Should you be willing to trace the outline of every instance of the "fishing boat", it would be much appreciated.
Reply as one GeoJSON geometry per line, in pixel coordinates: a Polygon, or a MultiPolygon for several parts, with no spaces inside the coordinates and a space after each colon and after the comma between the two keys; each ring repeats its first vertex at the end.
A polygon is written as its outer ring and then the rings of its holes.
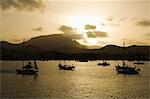
{"type": "MultiPolygon", "coordinates": [[[[125,64],[124,58],[123,60],[123,64],[121,65],[114,66],[116,67],[116,71],[119,73],[124,74],[139,74],[139,72],[137,72],[141,69],[137,69],[135,65],[135,67],[131,67],[125,64]]],[[[125,47],[124,48],[125,44],[123,41],[123,53],[124,55],[124,51],[125,47]]]]}
{"type": "Polygon", "coordinates": [[[35,60],[34,62],[34,66],[31,65],[31,62],[30,62],[26,65],[21,68],[23,69],[16,69],[16,72],[19,74],[36,74],[38,72],[38,68],[35,60]]]}
{"type": "Polygon", "coordinates": [[[105,61],[101,62],[103,63],[98,63],[97,65],[105,66],[109,66],[110,64],[105,61]]]}

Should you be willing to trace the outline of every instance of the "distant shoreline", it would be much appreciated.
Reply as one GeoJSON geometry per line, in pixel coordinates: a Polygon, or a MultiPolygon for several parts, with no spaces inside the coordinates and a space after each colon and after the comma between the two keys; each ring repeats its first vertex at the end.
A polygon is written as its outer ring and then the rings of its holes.
{"type": "MultiPolygon", "coordinates": [[[[59,60],[60,59],[51,59],[47,60],[33,59],[23,59],[25,60],[19,59],[0,59],[0,61],[35,61],[33,60],[42,61],[65,61],[63,59],[59,60]]],[[[103,61],[104,60],[111,61],[115,60],[113,61],[122,61],[122,59],[99,59],[95,60],[87,60],[90,61],[103,61]]],[[[150,61],[150,60],[131,60],[125,59],[125,61],[150,61]]],[[[72,61],[81,62],[79,60],[67,59],[67,61],[72,61]]]]}

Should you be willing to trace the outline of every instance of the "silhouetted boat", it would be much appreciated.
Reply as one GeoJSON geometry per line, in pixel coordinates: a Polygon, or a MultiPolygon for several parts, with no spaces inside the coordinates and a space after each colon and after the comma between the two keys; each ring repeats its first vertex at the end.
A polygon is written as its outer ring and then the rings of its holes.
{"type": "Polygon", "coordinates": [[[19,74],[36,74],[38,72],[38,68],[35,60],[34,62],[34,68],[31,64],[31,62],[29,62],[29,64],[25,66],[24,65],[22,69],[16,69],[16,72],[19,74]]]}
{"type": "MultiPolygon", "coordinates": [[[[23,65],[22,69],[16,69],[16,72],[19,74],[36,74],[38,72],[38,68],[35,60],[34,63],[34,68],[31,64],[31,62],[30,62],[26,65],[24,67],[24,61],[22,61],[23,65]]],[[[24,39],[23,41],[23,50],[24,48],[24,39]]]]}
{"type": "Polygon", "coordinates": [[[74,70],[76,68],[73,66],[65,65],[59,64],[58,66],[60,70],[74,70]]]}
{"type": "MultiPolygon", "coordinates": [[[[64,61],[64,65],[61,64],[59,60],[59,63],[58,68],[61,70],[73,70],[71,71],[75,70],[75,66],[71,65],[73,66],[67,65],[65,63],[65,58],[63,56],[64,61]]],[[[65,45],[64,47],[64,53],[65,51],[65,45]]]]}
{"type": "Polygon", "coordinates": [[[122,65],[115,66],[118,73],[127,74],[139,74],[138,70],[139,72],[140,70],[141,69],[136,69],[136,67],[130,67],[126,65],[125,67],[125,63],[124,65],[120,66],[122,65]]]}
{"type": "Polygon", "coordinates": [[[98,63],[97,65],[107,66],[111,65],[105,61],[101,62],[103,63],[98,63]]]}
{"type": "MultiPolygon", "coordinates": [[[[138,69],[137,71],[136,66],[134,67],[129,67],[129,66],[125,64],[124,59],[123,62],[122,66],[120,65],[114,67],[116,67],[116,71],[119,73],[124,74],[139,74],[138,69]]],[[[123,49],[125,45],[125,44],[124,42],[123,45],[123,49]]],[[[123,51],[123,53],[124,53],[124,52],[123,51]]]]}
{"type": "Polygon", "coordinates": [[[134,62],[134,64],[144,64],[144,62],[140,61],[136,61],[138,62],[134,62]]]}

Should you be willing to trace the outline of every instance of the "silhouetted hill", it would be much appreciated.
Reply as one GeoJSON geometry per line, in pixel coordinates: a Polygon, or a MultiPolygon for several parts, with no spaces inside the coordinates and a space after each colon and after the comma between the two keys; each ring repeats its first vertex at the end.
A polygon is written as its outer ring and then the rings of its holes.
{"type": "Polygon", "coordinates": [[[114,45],[107,45],[97,50],[97,53],[103,53],[116,54],[121,54],[122,52],[122,47],[114,45]]]}
{"type": "Polygon", "coordinates": [[[63,52],[76,53],[82,51],[80,50],[86,48],[77,42],[65,37],[62,36],[64,35],[58,34],[54,34],[56,35],[41,36],[33,38],[28,41],[24,42],[24,46],[23,47],[23,43],[17,44],[12,44],[4,41],[0,42],[1,48],[2,49],[7,50],[11,50],[20,51],[18,52],[23,51],[33,52],[36,51],[41,52],[45,51],[48,52],[52,51],[63,52]]]}
{"type": "Polygon", "coordinates": [[[135,45],[126,47],[122,47],[114,45],[107,45],[99,49],[93,49],[92,53],[93,52],[94,53],[98,53],[113,54],[121,54],[123,53],[128,54],[126,53],[131,54],[147,54],[148,55],[150,51],[150,46],[137,46],[135,45]]]}
{"type": "Polygon", "coordinates": [[[26,57],[26,59],[31,59],[35,58],[40,59],[58,59],[65,55],[65,57],[69,57],[67,59],[109,59],[124,59],[122,58],[133,60],[133,59],[140,60],[150,60],[150,46],[136,46],[136,45],[125,47],[124,48],[119,46],[113,45],[108,45],[103,47],[99,49],[88,49],[77,42],[65,37],[62,37],[64,36],[60,34],[56,34],[54,35],[42,36],[33,38],[28,41],[24,42],[24,46],[23,47],[23,43],[17,44],[13,44],[3,41],[0,42],[0,54],[2,55],[1,59],[18,59],[26,57]],[[67,55],[63,54],[64,52],[64,50],[67,55]]]}
{"type": "Polygon", "coordinates": [[[5,41],[1,41],[0,44],[0,48],[3,49],[9,50],[13,48],[14,45],[5,41]]]}
{"type": "Polygon", "coordinates": [[[145,54],[150,55],[150,46],[140,46],[132,45],[134,46],[130,46],[126,48],[126,53],[133,54],[139,53],[140,54],[145,54]]]}
{"type": "Polygon", "coordinates": [[[45,51],[50,51],[65,52],[63,51],[73,53],[79,52],[81,48],[84,48],[84,46],[80,45],[78,42],[74,41],[72,41],[72,39],[64,37],[63,35],[59,34],[53,34],[55,35],[42,36],[34,38],[33,38],[30,40],[24,43],[26,44],[23,45],[33,45],[39,47],[39,48],[44,50],[45,51]]]}

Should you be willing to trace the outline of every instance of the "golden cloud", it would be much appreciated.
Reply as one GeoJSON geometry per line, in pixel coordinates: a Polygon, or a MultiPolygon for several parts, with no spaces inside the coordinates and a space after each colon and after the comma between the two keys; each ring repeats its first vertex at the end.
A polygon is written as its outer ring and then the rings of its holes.
{"type": "Polygon", "coordinates": [[[82,35],[77,33],[77,31],[70,26],[63,25],[59,27],[58,30],[61,30],[59,31],[63,32],[63,36],[73,39],[82,39],[83,38],[82,35]]]}
{"type": "Polygon", "coordinates": [[[136,22],[136,24],[137,26],[148,27],[150,26],[150,20],[143,20],[136,22]]]}
{"type": "Polygon", "coordinates": [[[87,31],[87,36],[90,38],[103,37],[108,37],[108,36],[107,32],[97,31],[89,31],[88,33],[87,31]]]}
{"type": "Polygon", "coordinates": [[[0,4],[2,11],[8,10],[13,8],[14,9],[20,11],[24,10],[27,11],[33,11],[37,9],[43,9],[44,7],[44,5],[42,1],[40,0],[0,0],[0,4]]]}
{"type": "Polygon", "coordinates": [[[93,30],[91,29],[96,29],[96,27],[97,26],[88,24],[83,27],[87,30],[91,30],[89,29],[93,30]]]}

